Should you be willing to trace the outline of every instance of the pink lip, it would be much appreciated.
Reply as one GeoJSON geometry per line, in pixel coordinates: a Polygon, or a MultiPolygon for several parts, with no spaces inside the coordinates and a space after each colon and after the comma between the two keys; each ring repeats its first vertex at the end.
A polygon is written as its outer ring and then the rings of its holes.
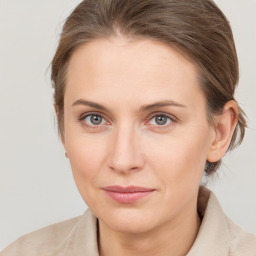
{"type": "Polygon", "coordinates": [[[135,202],[140,199],[145,197],[151,193],[155,191],[155,189],[151,189],[142,187],[134,186],[123,187],[119,186],[110,186],[102,188],[106,193],[109,197],[116,201],[120,203],[126,204],[130,204],[135,202]]]}

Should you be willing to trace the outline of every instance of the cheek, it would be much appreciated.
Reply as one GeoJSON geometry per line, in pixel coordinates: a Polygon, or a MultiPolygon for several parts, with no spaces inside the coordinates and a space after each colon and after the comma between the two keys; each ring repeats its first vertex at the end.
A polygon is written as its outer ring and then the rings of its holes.
{"type": "Polygon", "coordinates": [[[68,154],[72,171],[77,187],[85,201],[89,198],[93,187],[97,187],[97,181],[103,167],[103,162],[105,161],[107,149],[106,148],[106,143],[103,143],[102,139],[96,136],[89,136],[85,134],[77,133],[67,134],[66,139],[66,147],[68,151],[68,154]]]}
{"type": "Polygon", "coordinates": [[[163,136],[159,136],[157,140],[151,141],[147,147],[147,152],[146,154],[152,170],[155,170],[155,173],[167,187],[184,187],[193,184],[196,186],[200,183],[203,172],[209,145],[208,141],[209,133],[207,128],[196,129],[193,127],[190,129],[177,132],[175,134],[163,136]]]}

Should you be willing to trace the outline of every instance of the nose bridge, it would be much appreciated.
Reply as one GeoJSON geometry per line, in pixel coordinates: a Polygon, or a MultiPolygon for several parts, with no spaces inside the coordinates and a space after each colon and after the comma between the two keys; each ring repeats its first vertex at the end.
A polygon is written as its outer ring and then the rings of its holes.
{"type": "Polygon", "coordinates": [[[120,172],[124,172],[132,170],[139,170],[142,166],[142,161],[141,157],[140,152],[138,133],[135,128],[135,127],[128,123],[124,123],[116,128],[113,136],[112,147],[110,158],[110,167],[114,170],[120,172]]]}

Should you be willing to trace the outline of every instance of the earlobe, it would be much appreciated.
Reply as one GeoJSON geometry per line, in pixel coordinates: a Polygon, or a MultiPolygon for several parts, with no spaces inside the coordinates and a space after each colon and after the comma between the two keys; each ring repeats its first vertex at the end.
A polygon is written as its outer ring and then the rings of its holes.
{"type": "Polygon", "coordinates": [[[56,116],[58,113],[58,108],[57,104],[53,104],[55,110],[56,116]]]}
{"type": "Polygon", "coordinates": [[[225,154],[228,148],[234,131],[237,124],[238,116],[238,106],[236,102],[237,101],[232,100],[230,101],[229,101],[224,105],[223,110],[221,114],[216,116],[215,118],[215,122],[214,133],[215,135],[211,143],[209,152],[208,153],[207,160],[210,162],[216,162],[220,160],[225,154]]]}

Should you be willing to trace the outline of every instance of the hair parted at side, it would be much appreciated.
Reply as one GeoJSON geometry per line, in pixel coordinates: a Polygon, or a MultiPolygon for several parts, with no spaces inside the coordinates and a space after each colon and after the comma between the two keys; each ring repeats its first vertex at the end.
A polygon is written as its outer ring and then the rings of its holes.
{"type": "MultiPolygon", "coordinates": [[[[177,49],[194,63],[198,70],[201,88],[205,95],[207,102],[209,121],[214,114],[218,114],[222,112],[223,107],[227,101],[234,100],[234,93],[239,77],[238,61],[232,32],[228,20],[212,0],[84,0],[77,6],[67,19],[64,25],[60,38],[59,44],[52,62],[51,78],[54,90],[54,100],[57,110],[57,115],[59,134],[63,139],[64,129],[64,101],[66,73],[69,61],[72,54],[77,47],[87,42],[100,38],[109,38],[118,36],[120,34],[130,39],[149,39],[159,41],[177,49]]],[[[238,121],[229,146],[229,151],[242,142],[244,136],[246,125],[245,114],[239,107],[238,121]]],[[[212,163],[208,175],[216,171],[221,161],[212,163]]]]}

